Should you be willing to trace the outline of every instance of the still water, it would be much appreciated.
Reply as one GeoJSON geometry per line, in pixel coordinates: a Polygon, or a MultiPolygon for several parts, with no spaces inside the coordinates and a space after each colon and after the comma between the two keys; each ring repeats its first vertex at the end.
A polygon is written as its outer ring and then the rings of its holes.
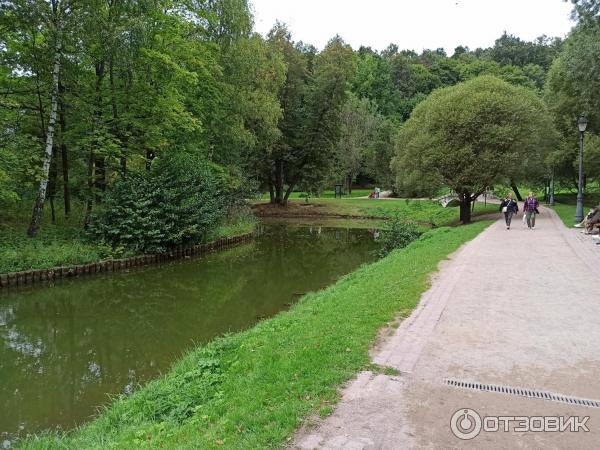
{"type": "Polygon", "coordinates": [[[0,291],[0,447],[9,445],[16,436],[47,429],[66,429],[90,419],[99,405],[107,403],[109,395],[132,391],[140,384],[164,372],[183,351],[225,332],[243,329],[288,307],[303,294],[332,284],[336,279],[372,259],[376,244],[368,230],[279,224],[261,225],[261,232],[254,242],[222,252],[193,259],[140,269],[125,273],[106,274],[87,279],[63,281],[51,287],[8,293],[0,291]]]}

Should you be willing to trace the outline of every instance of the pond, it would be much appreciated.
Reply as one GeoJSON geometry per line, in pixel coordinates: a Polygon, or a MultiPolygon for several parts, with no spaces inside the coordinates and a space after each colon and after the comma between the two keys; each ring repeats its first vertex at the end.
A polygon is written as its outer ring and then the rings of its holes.
{"type": "Polygon", "coordinates": [[[183,351],[226,332],[246,329],[262,318],[270,317],[287,308],[303,294],[332,284],[341,276],[374,259],[376,244],[368,229],[323,227],[319,225],[306,226],[272,223],[262,225],[255,241],[232,249],[191,259],[119,273],[100,275],[92,278],[57,282],[54,286],[0,294],[0,446],[9,447],[16,436],[48,429],[68,429],[89,419],[99,406],[107,403],[110,395],[131,392],[144,382],[165,372],[183,351]]]}

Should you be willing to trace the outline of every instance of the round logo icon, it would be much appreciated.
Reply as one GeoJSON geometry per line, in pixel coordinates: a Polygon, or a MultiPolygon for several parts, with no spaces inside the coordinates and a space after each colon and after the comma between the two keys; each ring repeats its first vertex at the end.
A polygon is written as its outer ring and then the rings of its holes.
{"type": "Polygon", "coordinates": [[[456,437],[462,440],[470,440],[476,437],[480,433],[482,426],[482,422],[481,418],[477,412],[468,408],[464,408],[455,412],[452,417],[450,423],[451,430],[456,437]]]}

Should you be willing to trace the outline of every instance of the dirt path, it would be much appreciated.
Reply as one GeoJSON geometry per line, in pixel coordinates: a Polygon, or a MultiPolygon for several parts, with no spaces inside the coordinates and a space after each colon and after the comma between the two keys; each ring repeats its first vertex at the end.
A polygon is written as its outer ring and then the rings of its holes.
{"type": "MultiPolygon", "coordinates": [[[[530,231],[516,219],[510,232],[498,221],[445,262],[415,311],[372,355],[374,363],[401,371],[393,376],[362,372],[342,391],[342,399],[331,417],[306,426],[295,438],[291,448],[312,449],[484,448],[489,449],[522,448],[598,448],[600,440],[600,408],[561,402],[570,400],[554,396],[554,400],[525,397],[513,394],[460,388],[446,384],[446,379],[506,387],[515,387],[600,401],[600,249],[591,237],[566,229],[553,211],[543,208],[535,231],[530,231]],[[569,416],[590,417],[585,424],[590,432],[534,432],[514,429],[525,424],[540,428],[540,421],[525,422],[484,420],[488,427],[499,422],[500,432],[482,430],[473,440],[459,440],[450,429],[452,414],[466,408],[474,410],[480,417],[505,416],[569,416]],[[510,423],[509,431],[503,431],[503,423],[510,423]]],[[[475,427],[477,417],[469,411],[463,425],[475,427]]]]}

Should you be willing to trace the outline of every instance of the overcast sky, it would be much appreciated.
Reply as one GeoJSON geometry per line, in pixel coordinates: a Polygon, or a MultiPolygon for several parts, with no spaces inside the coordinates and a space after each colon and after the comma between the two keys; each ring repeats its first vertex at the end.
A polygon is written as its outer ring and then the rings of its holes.
{"type": "Polygon", "coordinates": [[[277,19],[289,25],[294,40],[301,40],[322,49],[330,38],[339,33],[356,50],[361,44],[379,50],[385,49],[390,43],[395,43],[402,49],[412,49],[419,52],[425,48],[433,49],[444,47],[450,56],[458,45],[465,45],[472,49],[492,46],[495,40],[505,31],[526,40],[531,40],[543,34],[563,37],[573,25],[569,18],[571,4],[560,0],[351,0],[252,0],[255,16],[256,30],[265,35],[277,19]]]}

